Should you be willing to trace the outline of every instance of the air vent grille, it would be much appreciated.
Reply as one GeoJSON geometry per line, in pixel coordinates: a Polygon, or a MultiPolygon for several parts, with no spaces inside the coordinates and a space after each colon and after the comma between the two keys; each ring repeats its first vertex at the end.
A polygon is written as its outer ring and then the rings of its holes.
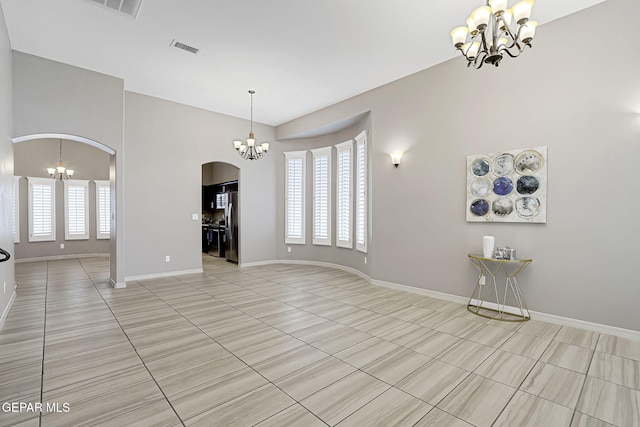
{"type": "Polygon", "coordinates": [[[191,53],[196,54],[198,53],[199,49],[185,44],[174,40],[175,41],[172,41],[171,45],[175,47],[186,51],[191,53]]]}
{"type": "Polygon", "coordinates": [[[136,18],[138,12],[141,4],[142,0],[91,0],[94,2],[102,5],[106,7],[123,13],[134,18],[136,18]]]}

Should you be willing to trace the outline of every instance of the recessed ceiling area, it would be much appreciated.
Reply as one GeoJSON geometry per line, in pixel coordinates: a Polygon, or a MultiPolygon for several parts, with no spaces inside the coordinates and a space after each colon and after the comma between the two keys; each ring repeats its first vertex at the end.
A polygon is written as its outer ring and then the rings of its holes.
{"type": "MultiPolygon", "coordinates": [[[[465,62],[452,46],[448,31],[464,22],[469,13],[484,1],[451,0],[446,2],[379,0],[320,1],[310,0],[282,0],[275,2],[252,0],[142,0],[135,18],[110,8],[95,0],[0,0],[13,49],[124,79],[126,90],[248,119],[250,112],[246,102],[247,89],[255,89],[254,120],[268,125],[278,125],[455,57],[464,68],[465,62]],[[174,41],[200,49],[196,55],[172,46],[174,41]]],[[[537,0],[532,15],[541,25],[598,3],[603,0],[537,0]]],[[[468,72],[492,72],[488,69],[468,72]]]]}

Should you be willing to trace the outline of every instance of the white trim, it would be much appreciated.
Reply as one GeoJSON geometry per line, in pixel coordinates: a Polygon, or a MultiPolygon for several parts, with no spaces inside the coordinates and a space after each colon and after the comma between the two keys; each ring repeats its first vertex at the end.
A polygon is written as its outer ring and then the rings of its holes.
{"type": "Polygon", "coordinates": [[[335,208],[336,212],[336,247],[352,249],[353,247],[353,160],[353,140],[349,140],[335,145],[337,153],[336,156],[336,204],[335,208]],[[341,174],[341,161],[340,157],[343,152],[348,152],[348,182],[346,183],[348,188],[347,202],[347,206],[342,206],[341,190],[340,185],[343,178],[341,174]],[[341,207],[348,210],[347,214],[348,222],[348,240],[340,239],[341,218],[342,216],[340,210],[341,207]]]}
{"type": "Polygon", "coordinates": [[[312,152],[312,179],[313,183],[312,198],[312,245],[331,246],[332,242],[332,202],[332,185],[331,181],[332,169],[332,146],[309,150],[312,152]],[[326,238],[316,236],[316,226],[318,219],[316,215],[317,211],[317,198],[318,194],[317,169],[316,159],[326,156],[327,160],[326,191],[327,199],[326,206],[327,214],[326,225],[327,233],[326,238]]]}
{"type": "Polygon", "coordinates": [[[1,331],[5,321],[9,314],[15,300],[16,296],[16,291],[14,286],[14,290],[8,304],[7,305],[5,309],[0,318],[0,329],[1,331]]]}
{"type": "Polygon", "coordinates": [[[306,242],[305,236],[306,232],[306,165],[307,151],[296,151],[294,152],[284,152],[285,158],[285,219],[285,244],[305,244],[306,242]],[[301,236],[292,236],[288,235],[289,229],[289,162],[292,160],[301,160],[301,176],[302,180],[301,187],[301,216],[300,220],[301,224],[301,236]]]}
{"type": "MultiPolygon", "coordinates": [[[[353,268],[331,263],[323,262],[300,260],[272,260],[241,264],[240,267],[254,267],[272,264],[297,264],[321,266],[338,269],[352,273],[368,281],[373,285],[399,290],[466,305],[469,301],[468,297],[459,296],[421,288],[373,279],[365,273],[353,268]]],[[[533,319],[564,326],[569,326],[597,332],[609,334],[628,339],[636,340],[640,340],[640,331],[631,330],[597,323],[529,310],[533,319]]],[[[506,308],[513,310],[518,310],[517,308],[511,307],[506,308]]]]}
{"type": "Polygon", "coordinates": [[[65,230],[65,240],[88,240],[89,238],[89,180],[74,180],[70,179],[63,182],[64,186],[65,230]],[[70,212],[69,205],[69,192],[71,187],[83,188],[83,204],[84,208],[82,213],[84,217],[84,233],[79,233],[71,234],[70,231],[69,216],[70,212]]]}
{"type": "Polygon", "coordinates": [[[104,257],[109,258],[111,254],[107,253],[85,253],[83,254],[70,254],[50,256],[39,257],[27,258],[15,259],[15,263],[23,263],[41,261],[48,261],[68,259],[81,258],[89,258],[104,257]]]}
{"type": "Polygon", "coordinates": [[[191,274],[195,274],[204,273],[202,268],[197,269],[184,270],[176,271],[159,273],[139,275],[129,276],[125,276],[125,282],[134,281],[140,281],[161,278],[177,276],[191,274]]]}
{"type": "Polygon", "coordinates": [[[36,139],[64,139],[71,140],[84,143],[92,146],[106,152],[111,155],[115,154],[115,150],[112,149],[96,141],[80,136],[72,135],[68,134],[50,133],[45,133],[41,134],[35,134],[23,136],[12,138],[12,142],[15,143],[23,142],[36,139]]]}
{"type": "Polygon", "coordinates": [[[355,155],[355,197],[355,236],[354,240],[356,245],[356,249],[361,252],[367,253],[368,231],[368,219],[369,189],[368,166],[368,146],[367,131],[365,129],[355,137],[356,144],[355,155]],[[364,192],[362,206],[359,202],[360,188],[361,177],[364,182],[363,184],[364,192]],[[362,171],[360,167],[360,147],[363,147],[363,152],[362,171]],[[363,232],[362,241],[359,241],[359,230],[362,226],[363,232]],[[362,224],[359,222],[362,216],[362,224]],[[361,209],[363,212],[361,216],[361,209]]]}
{"type": "Polygon", "coordinates": [[[56,219],[56,187],[55,180],[50,178],[31,177],[27,177],[28,183],[28,208],[29,230],[28,242],[56,241],[56,230],[57,226],[56,219]],[[45,235],[33,236],[33,185],[38,185],[49,186],[51,190],[51,199],[50,203],[51,207],[50,217],[51,219],[51,234],[45,235]]]}
{"type": "Polygon", "coordinates": [[[109,283],[112,288],[119,289],[126,288],[126,282],[117,282],[111,278],[109,279],[109,283]]]}
{"type": "Polygon", "coordinates": [[[106,180],[94,180],[95,186],[95,195],[96,207],[95,211],[96,221],[96,239],[110,239],[110,234],[111,223],[110,219],[111,215],[111,208],[110,185],[110,181],[106,180]],[[102,224],[100,214],[100,188],[107,188],[109,191],[109,220],[107,223],[109,227],[109,233],[104,233],[100,231],[102,224]]]}

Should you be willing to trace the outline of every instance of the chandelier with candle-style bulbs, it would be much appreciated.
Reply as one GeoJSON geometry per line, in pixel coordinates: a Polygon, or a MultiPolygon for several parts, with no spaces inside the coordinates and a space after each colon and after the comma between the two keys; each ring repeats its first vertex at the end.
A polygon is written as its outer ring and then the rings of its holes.
{"type": "Polygon", "coordinates": [[[74,170],[66,168],[63,163],[62,158],[62,141],[60,138],[60,157],[59,164],[54,168],[47,168],[48,174],[53,178],[61,181],[69,179],[74,175],[74,170]]]}
{"type": "Polygon", "coordinates": [[[522,0],[514,4],[511,10],[507,8],[508,0],[487,0],[487,4],[474,10],[471,15],[466,21],[467,26],[456,27],[450,32],[454,46],[461,52],[468,62],[467,67],[481,68],[485,64],[491,64],[497,67],[505,54],[515,58],[520,55],[526,46],[530,47],[538,22],[529,20],[534,0],[522,0]],[[512,20],[516,23],[512,28],[512,20]]]}
{"type": "Polygon", "coordinates": [[[253,121],[253,96],[255,93],[254,89],[248,91],[251,97],[251,124],[249,136],[245,142],[238,140],[234,140],[233,144],[239,155],[246,160],[255,160],[260,159],[269,151],[269,143],[266,142],[256,145],[255,137],[252,129],[253,121]]]}

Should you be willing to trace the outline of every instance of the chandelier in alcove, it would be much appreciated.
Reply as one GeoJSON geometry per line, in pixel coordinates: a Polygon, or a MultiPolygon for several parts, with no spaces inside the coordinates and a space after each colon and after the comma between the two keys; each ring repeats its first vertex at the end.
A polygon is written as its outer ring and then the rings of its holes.
{"type": "Polygon", "coordinates": [[[60,159],[58,165],[54,168],[47,168],[48,175],[53,178],[60,181],[66,180],[72,178],[74,174],[74,170],[66,168],[63,163],[62,158],[62,141],[60,138],[60,159]]]}

